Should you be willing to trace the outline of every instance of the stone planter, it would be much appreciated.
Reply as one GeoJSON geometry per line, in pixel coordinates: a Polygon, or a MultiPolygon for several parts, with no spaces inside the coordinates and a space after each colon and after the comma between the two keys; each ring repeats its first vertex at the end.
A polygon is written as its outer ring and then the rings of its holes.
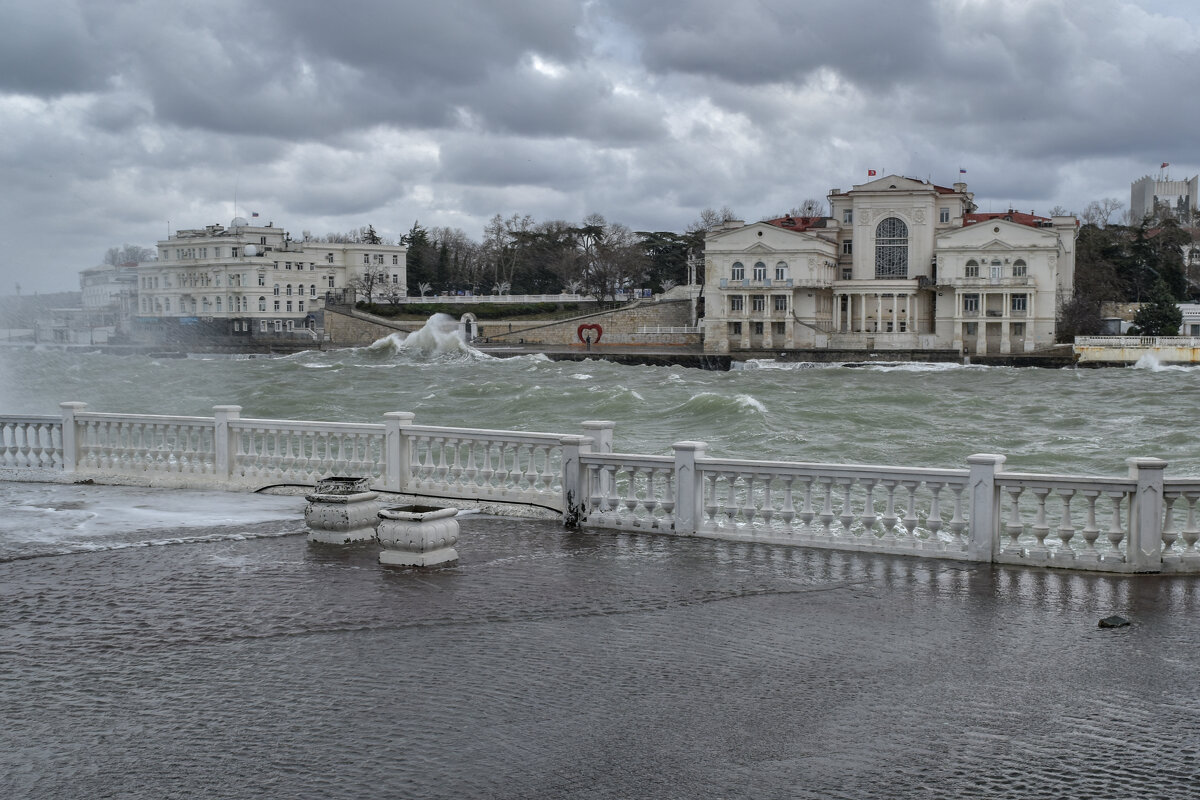
{"type": "Polygon", "coordinates": [[[310,530],[308,541],[332,544],[346,544],[374,539],[380,505],[377,492],[369,490],[369,478],[333,477],[318,481],[313,493],[306,496],[305,520],[310,530]]]}
{"type": "Polygon", "coordinates": [[[422,567],[452,564],[458,560],[458,554],[454,548],[459,536],[459,526],[455,517],[458,509],[450,507],[407,505],[384,508],[379,511],[378,538],[384,549],[380,552],[379,563],[390,566],[413,566],[422,567]]]}

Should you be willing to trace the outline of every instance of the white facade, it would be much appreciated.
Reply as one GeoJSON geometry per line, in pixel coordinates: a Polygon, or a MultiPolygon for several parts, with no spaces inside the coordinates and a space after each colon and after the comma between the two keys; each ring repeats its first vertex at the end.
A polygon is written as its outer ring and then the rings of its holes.
{"type": "Polygon", "coordinates": [[[375,293],[406,295],[406,247],[380,244],[294,241],[286,231],[269,224],[255,225],[236,217],[228,229],[216,224],[202,229],[181,230],[158,242],[158,261],[139,264],[137,314],[142,318],[232,320],[234,332],[254,326],[263,331],[303,328],[313,312],[323,308],[325,293],[347,288],[369,271],[378,277],[375,293]]]}
{"type": "Polygon", "coordinates": [[[1025,352],[1053,344],[1057,309],[1073,288],[1075,217],[1046,218],[1011,211],[998,214],[978,214],[965,182],[949,188],[898,176],[887,176],[844,192],[834,189],[829,196],[832,218],[816,220],[779,219],[747,226],[736,223],[709,234],[706,243],[706,297],[705,346],[708,351],[803,348],[926,350],[943,349],[996,354],[1025,352]],[[752,265],[765,266],[770,276],[777,262],[787,264],[792,281],[787,286],[761,282],[752,265]]]}

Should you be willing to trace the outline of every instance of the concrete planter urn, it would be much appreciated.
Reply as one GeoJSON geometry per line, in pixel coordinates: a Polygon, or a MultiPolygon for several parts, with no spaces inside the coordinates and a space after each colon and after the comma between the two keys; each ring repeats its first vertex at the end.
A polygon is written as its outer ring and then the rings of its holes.
{"type": "Polygon", "coordinates": [[[458,554],[454,547],[459,537],[459,526],[455,517],[458,509],[451,507],[406,505],[385,508],[379,511],[378,538],[384,549],[379,553],[379,563],[389,566],[410,566],[423,567],[452,564],[458,560],[458,554]]]}
{"type": "Polygon", "coordinates": [[[377,492],[369,490],[369,478],[332,477],[318,481],[313,493],[306,496],[305,520],[310,530],[308,541],[330,544],[346,544],[374,539],[380,505],[377,492]]]}

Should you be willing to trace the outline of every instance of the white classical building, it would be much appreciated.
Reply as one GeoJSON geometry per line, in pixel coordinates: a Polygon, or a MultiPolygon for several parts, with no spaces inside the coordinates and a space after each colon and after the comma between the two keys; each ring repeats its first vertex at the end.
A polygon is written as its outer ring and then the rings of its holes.
{"type": "Polygon", "coordinates": [[[216,325],[215,331],[228,333],[279,332],[314,326],[327,293],[347,288],[370,274],[376,295],[406,295],[405,246],[363,243],[335,243],[293,240],[286,231],[269,223],[262,225],[237,217],[228,228],[218,225],[178,231],[157,243],[159,260],[138,264],[138,320],[193,325],[202,322],[216,325]]]}
{"type": "Polygon", "coordinates": [[[705,348],[711,352],[821,348],[863,350],[956,350],[971,353],[1021,353],[1054,344],[1057,309],[1073,290],[1075,217],[1045,218],[1013,211],[979,214],[964,182],[948,188],[900,176],[886,176],[843,192],[836,189],[829,193],[831,217],[818,219],[785,217],[749,225],[734,221],[706,238],[706,283],[705,348]]]}

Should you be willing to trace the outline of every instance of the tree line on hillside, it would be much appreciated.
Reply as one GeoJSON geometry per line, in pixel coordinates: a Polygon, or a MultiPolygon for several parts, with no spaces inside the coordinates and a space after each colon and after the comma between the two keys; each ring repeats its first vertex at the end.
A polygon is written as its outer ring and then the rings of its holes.
{"type": "MultiPolygon", "coordinates": [[[[591,214],[578,223],[562,220],[537,221],[529,214],[495,215],[484,228],[482,241],[475,241],[459,228],[425,227],[416,221],[399,242],[405,246],[408,296],[463,292],[474,294],[536,294],[581,293],[605,299],[627,290],[644,289],[660,293],[688,280],[688,255],[701,252],[705,233],[735,216],[725,207],[719,211],[707,208],[682,234],[670,231],[634,231],[622,223],[609,221],[599,214],[591,214]]],[[[398,293],[389,285],[386,269],[380,268],[358,277],[355,288],[370,298],[398,300],[398,293]]]]}
{"type": "Polygon", "coordinates": [[[1083,213],[1076,243],[1074,293],[1060,309],[1058,332],[1061,340],[1069,341],[1072,336],[1100,334],[1103,327],[1101,304],[1107,302],[1143,303],[1134,322],[1133,333],[1141,335],[1175,335],[1181,323],[1181,314],[1176,304],[1200,295],[1200,277],[1189,256],[1196,247],[1193,230],[1185,228],[1173,214],[1158,214],[1131,222],[1127,214],[1120,225],[1108,222],[1123,204],[1111,198],[1089,204],[1083,213]]]}

